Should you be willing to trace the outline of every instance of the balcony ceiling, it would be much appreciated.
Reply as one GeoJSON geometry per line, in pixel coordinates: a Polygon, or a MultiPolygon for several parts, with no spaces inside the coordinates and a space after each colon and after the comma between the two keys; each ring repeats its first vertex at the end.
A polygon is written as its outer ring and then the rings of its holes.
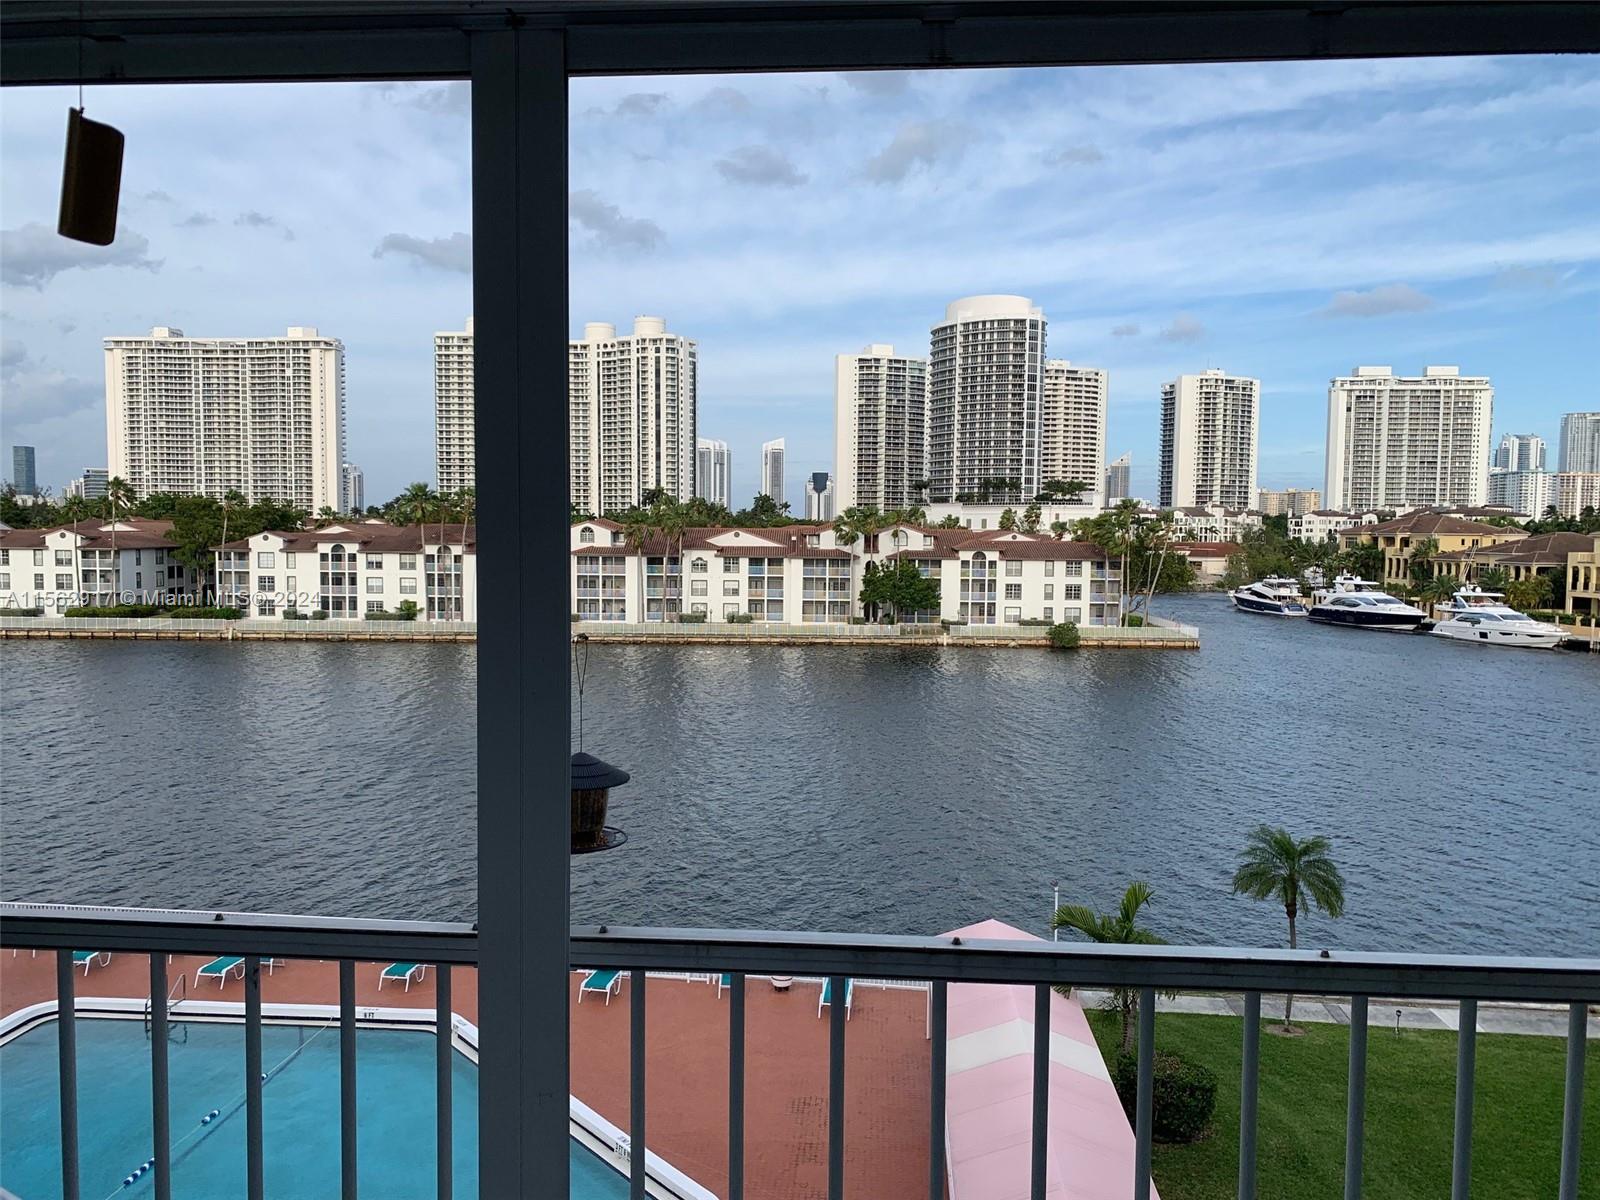
{"type": "Polygon", "coordinates": [[[210,0],[13,0],[0,9],[5,84],[76,82],[80,32],[85,35],[83,76],[88,80],[181,81],[264,79],[465,77],[470,65],[464,31],[504,29],[510,24],[566,29],[568,70],[573,74],[1085,64],[1600,51],[1600,29],[1591,5],[1548,0],[1412,3],[1395,0],[1212,0],[1200,3],[1171,0],[959,0],[950,4],[917,0],[511,0],[471,0],[282,2],[210,0]]]}

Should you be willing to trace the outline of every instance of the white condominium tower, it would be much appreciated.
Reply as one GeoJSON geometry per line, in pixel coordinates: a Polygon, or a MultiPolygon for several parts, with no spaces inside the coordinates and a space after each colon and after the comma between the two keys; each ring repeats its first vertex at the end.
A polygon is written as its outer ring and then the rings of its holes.
{"type": "Polygon", "coordinates": [[[343,463],[342,468],[343,503],[340,512],[359,514],[365,510],[364,491],[364,474],[360,467],[352,463],[343,463]]]}
{"type": "Polygon", "coordinates": [[[105,338],[107,446],[109,475],[124,479],[140,497],[161,491],[220,498],[236,490],[253,502],[267,499],[312,512],[341,506],[344,441],[343,344],[308,327],[291,327],[282,338],[189,338],[176,328],[157,327],[146,337],[105,338]]]}
{"type": "Polygon", "coordinates": [[[1106,467],[1104,499],[1107,506],[1118,500],[1130,497],[1131,453],[1125,453],[1106,467]]]}
{"type": "Polygon", "coordinates": [[[1106,436],[1107,373],[1100,369],[1073,366],[1068,360],[1046,360],[1042,389],[1039,486],[1055,482],[1081,481],[1090,495],[1098,490],[1105,460],[1106,436]]]}
{"type": "Polygon", "coordinates": [[[1396,376],[1389,366],[1359,366],[1351,376],[1334,378],[1330,383],[1326,465],[1325,502],[1330,509],[1350,511],[1435,505],[1480,506],[1486,499],[1493,389],[1487,377],[1463,377],[1456,366],[1428,366],[1421,377],[1396,376]]]}
{"type": "Polygon", "coordinates": [[[1244,511],[1256,502],[1260,383],[1258,379],[1232,376],[1217,368],[1197,374],[1185,374],[1161,387],[1159,506],[1165,509],[1219,504],[1244,511]]]}
{"type": "Polygon", "coordinates": [[[1576,412],[1563,415],[1560,431],[1558,466],[1559,472],[1600,473],[1600,412],[1576,412]]]}
{"type": "Polygon", "coordinates": [[[719,440],[700,438],[697,442],[697,460],[695,482],[695,495],[709,502],[731,508],[731,453],[727,443],[719,440]]]}
{"type": "Polygon", "coordinates": [[[1546,466],[1546,444],[1543,438],[1532,434],[1518,434],[1506,433],[1502,437],[1493,457],[1492,468],[1501,470],[1522,471],[1543,471],[1546,466]]]}
{"type": "Polygon", "coordinates": [[[601,515],[639,504],[647,493],[659,489],[678,502],[695,495],[696,445],[697,347],[695,341],[667,332],[662,317],[638,316],[629,335],[618,335],[613,325],[597,321],[586,324],[583,338],[569,343],[570,463],[571,500],[581,511],[601,515]]]}
{"type": "Polygon", "coordinates": [[[944,321],[932,328],[929,370],[928,468],[929,498],[938,503],[984,494],[995,500],[1021,501],[1036,495],[1043,480],[1040,471],[1040,412],[1047,321],[1041,309],[1022,296],[980,294],[948,304],[944,321]]]}
{"type": "Polygon", "coordinates": [[[836,355],[835,408],[835,499],[839,511],[865,504],[885,512],[910,507],[926,498],[916,485],[926,480],[927,359],[895,355],[892,344],[871,344],[858,353],[836,355]]]}
{"type": "Polygon", "coordinates": [[[829,472],[813,472],[806,477],[804,489],[805,507],[805,520],[817,522],[831,522],[836,515],[834,479],[829,472]]]}
{"type": "Polygon", "coordinates": [[[764,443],[761,448],[760,493],[769,496],[781,506],[785,501],[785,470],[786,448],[785,438],[780,438],[764,443]]]}
{"type": "Polygon", "coordinates": [[[436,449],[436,485],[441,494],[475,486],[474,351],[474,320],[468,316],[464,330],[434,333],[436,449]]]}

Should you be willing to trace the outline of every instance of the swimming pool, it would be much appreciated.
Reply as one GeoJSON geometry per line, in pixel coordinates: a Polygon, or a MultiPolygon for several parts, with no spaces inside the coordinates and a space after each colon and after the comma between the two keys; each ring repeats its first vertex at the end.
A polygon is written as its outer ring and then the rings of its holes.
{"type": "MultiPolygon", "coordinates": [[[[245,1197],[244,1028],[237,1022],[174,1021],[170,1033],[169,1090],[174,1200],[231,1200],[245,1197]],[[213,1109],[222,1113],[202,1128],[199,1120],[213,1109]]],[[[340,1191],[338,1028],[266,1025],[262,1029],[263,1067],[270,1077],[262,1092],[266,1195],[287,1200],[321,1200],[340,1191]]],[[[431,1033],[363,1028],[358,1033],[359,1191],[386,1200],[432,1197],[435,1188],[435,1044],[431,1033]]],[[[151,1174],[124,1188],[123,1180],[151,1155],[149,1044],[143,1021],[79,1017],[77,1022],[81,1179],[83,1200],[153,1196],[151,1174]]],[[[61,1194],[57,1063],[58,1023],[52,1018],[0,1047],[0,1185],[22,1200],[49,1200],[61,1194]]],[[[454,1193],[463,1199],[477,1196],[477,1066],[459,1053],[454,1057],[454,1193]]],[[[627,1195],[626,1179],[575,1140],[571,1145],[572,1196],[577,1200],[619,1200],[627,1195]]]]}

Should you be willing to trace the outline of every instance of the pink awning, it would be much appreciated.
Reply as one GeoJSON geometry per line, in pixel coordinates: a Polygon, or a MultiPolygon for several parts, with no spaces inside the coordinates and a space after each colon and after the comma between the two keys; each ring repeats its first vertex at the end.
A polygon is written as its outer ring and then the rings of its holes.
{"type": "MultiPolygon", "coordinates": [[[[947,1141],[950,1200],[1028,1200],[1031,1182],[1033,989],[1028,986],[953,984],[949,988],[947,1038],[947,1141]]],[[[1135,1139],[1079,1002],[1055,994],[1051,1002],[1047,1195],[1058,1200],[1123,1200],[1132,1193],[1135,1139]]],[[[987,920],[944,935],[981,939],[1041,939],[997,920],[987,920]]]]}

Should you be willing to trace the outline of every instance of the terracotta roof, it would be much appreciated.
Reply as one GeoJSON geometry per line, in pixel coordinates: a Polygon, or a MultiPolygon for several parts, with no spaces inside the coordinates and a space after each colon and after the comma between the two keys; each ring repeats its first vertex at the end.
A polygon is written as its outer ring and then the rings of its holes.
{"type": "MultiPolygon", "coordinates": [[[[793,525],[773,528],[696,527],[683,531],[682,548],[685,552],[696,550],[732,557],[851,558],[851,550],[805,545],[806,536],[828,532],[832,527],[824,525],[793,525]],[[716,544],[716,539],[730,539],[730,544],[723,546],[716,544]]],[[[630,557],[642,552],[627,542],[615,545],[598,542],[581,544],[572,550],[572,554],[592,554],[600,552],[630,557]]],[[[654,534],[643,543],[642,553],[647,556],[676,555],[679,549],[678,539],[654,534]]]]}
{"type": "Polygon", "coordinates": [[[0,546],[9,549],[40,549],[47,547],[49,535],[62,531],[75,532],[80,539],[79,546],[84,549],[116,548],[121,549],[174,548],[179,545],[171,536],[173,521],[121,516],[116,522],[117,528],[113,535],[110,521],[102,518],[58,525],[43,529],[16,529],[0,531],[0,546]]]}
{"type": "Polygon", "coordinates": [[[1564,564],[1570,553],[1588,553],[1592,548],[1594,536],[1570,532],[1559,532],[1532,536],[1497,544],[1441,553],[1434,556],[1436,560],[1455,561],[1477,560],[1498,563],[1524,565],[1535,563],[1564,564]]]}
{"type": "MultiPolygon", "coordinates": [[[[295,531],[268,530],[263,532],[282,539],[284,552],[314,552],[322,545],[338,543],[354,545],[365,551],[382,552],[420,552],[424,545],[455,544],[463,542],[463,526],[459,523],[396,526],[381,522],[337,523],[327,528],[295,531]]],[[[247,538],[228,542],[217,549],[246,550],[253,548],[252,539],[262,535],[258,533],[247,538]]],[[[465,545],[475,550],[476,536],[474,523],[465,525],[465,545]]]]}
{"type": "Polygon", "coordinates": [[[1493,536],[1506,540],[1514,540],[1526,536],[1525,531],[1515,528],[1490,525],[1435,511],[1421,511],[1379,523],[1349,527],[1349,531],[1366,535],[1380,536],[1392,534],[1404,534],[1417,537],[1458,536],[1493,536]]]}
{"type": "Polygon", "coordinates": [[[1171,550],[1183,552],[1187,556],[1210,557],[1226,557],[1239,551],[1239,544],[1230,542],[1197,541],[1195,542],[1174,542],[1171,546],[1171,550]]]}

